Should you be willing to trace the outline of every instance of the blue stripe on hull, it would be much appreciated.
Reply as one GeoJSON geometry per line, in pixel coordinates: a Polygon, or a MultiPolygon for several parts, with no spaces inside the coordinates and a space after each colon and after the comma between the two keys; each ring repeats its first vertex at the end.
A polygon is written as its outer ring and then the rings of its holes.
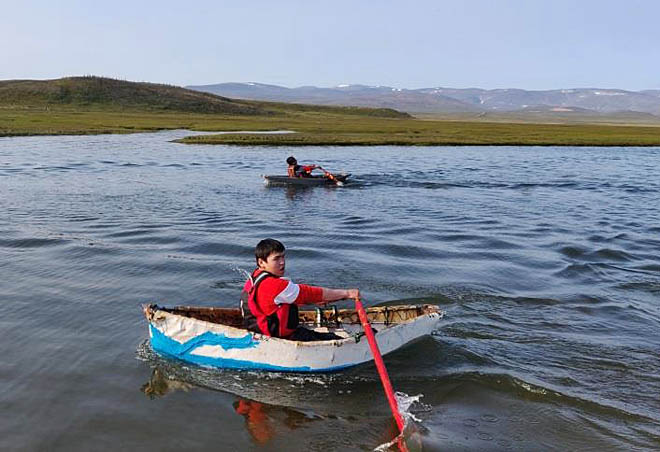
{"type": "Polygon", "coordinates": [[[230,338],[210,332],[197,336],[182,344],[168,337],[150,323],[151,341],[152,349],[158,353],[184,361],[206,367],[241,369],[263,370],[283,372],[315,373],[339,371],[357,364],[346,365],[317,369],[313,369],[308,366],[294,367],[278,366],[265,363],[225,358],[215,358],[191,354],[191,352],[201,345],[219,345],[225,350],[233,348],[242,349],[257,347],[259,342],[250,334],[240,338],[230,338]]]}

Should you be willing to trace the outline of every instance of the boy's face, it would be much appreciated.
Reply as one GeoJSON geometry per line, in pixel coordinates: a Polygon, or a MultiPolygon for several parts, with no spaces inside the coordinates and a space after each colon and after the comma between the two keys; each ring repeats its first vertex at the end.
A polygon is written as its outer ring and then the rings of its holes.
{"type": "Polygon", "coordinates": [[[285,271],[285,252],[276,252],[269,255],[266,260],[258,259],[258,266],[259,268],[279,277],[283,276],[285,271]]]}

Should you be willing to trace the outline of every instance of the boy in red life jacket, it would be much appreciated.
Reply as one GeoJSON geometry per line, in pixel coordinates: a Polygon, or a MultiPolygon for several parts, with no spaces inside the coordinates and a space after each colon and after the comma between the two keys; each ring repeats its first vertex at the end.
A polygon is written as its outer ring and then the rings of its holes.
{"type": "Polygon", "coordinates": [[[255,251],[257,267],[245,283],[241,297],[241,310],[248,330],[270,336],[300,341],[326,340],[341,339],[341,337],[333,333],[321,333],[299,326],[298,305],[311,304],[323,304],[344,299],[359,297],[359,289],[332,289],[301,284],[296,284],[289,280],[282,278],[285,272],[285,246],[275,239],[264,239],[257,244],[255,251]]]}
{"type": "Polygon", "coordinates": [[[304,166],[298,165],[297,161],[292,155],[286,159],[288,166],[287,171],[288,177],[312,177],[311,172],[315,169],[320,168],[316,165],[308,165],[304,166]]]}

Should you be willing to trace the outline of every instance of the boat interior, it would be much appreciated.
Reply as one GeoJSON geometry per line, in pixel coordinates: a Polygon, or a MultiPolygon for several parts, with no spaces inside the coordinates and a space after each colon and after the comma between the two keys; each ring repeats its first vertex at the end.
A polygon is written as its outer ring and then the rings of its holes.
{"type": "MultiPolygon", "coordinates": [[[[318,331],[329,331],[338,332],[344,330],[349,334],[362,330],[360,319],[357,311],[353,309],[339,309],[335,306],[325,306],[312,309],[300,309],[299,314],[300,324],[318,331]]],[[[144,307],[145,316],[150,320],[154,313],[158,310],[199,320],[240,328],[244,327],[243,316],[238,308],[204,307],[181,306],[166,308],[151,304],[144,307]]],[[[436,305],[404,305],[402,306],[391,306],[371,307],[366,309],[368,319],[371,325],[378,329],[401,323],[405,323],[425,314],[436,313],[442,313],[436,305]]]]}

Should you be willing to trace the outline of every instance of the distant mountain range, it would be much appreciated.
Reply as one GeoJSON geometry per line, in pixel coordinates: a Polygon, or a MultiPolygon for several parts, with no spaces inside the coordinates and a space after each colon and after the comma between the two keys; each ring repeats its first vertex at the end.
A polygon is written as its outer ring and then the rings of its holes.
{"type": "Polygon", "coordinates": [[[456,113],[523,112],[596,114],[613,114],[630,113],[660,116],[660,90],[629,91],[616,89],[583,88],[539,91],[531,91],[519,89],[496,89],[490,90],[474,88],[463,89],[441,88],[404,89],[384,86],[344,85],[328,88],[309,86],[293,88],[257,83],[222,83],[207,85],[188,86],[185,88],[232,98],[323,105],[389,108],[411,113],[456,113]]]}

